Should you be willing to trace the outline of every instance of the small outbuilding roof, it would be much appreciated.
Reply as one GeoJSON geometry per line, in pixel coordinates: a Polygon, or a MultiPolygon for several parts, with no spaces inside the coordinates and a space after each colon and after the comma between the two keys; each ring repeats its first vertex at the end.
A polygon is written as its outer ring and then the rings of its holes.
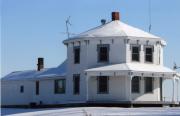
{"type": "Polygon", "coordinates": [[[44,69],[40,71],[35,70],[19,71],[13,72],[9,74],[2,78],[2,81],[11,80],[27,80],[40,79],[57,77],[61,77],[66,75],[66,62],[65,60],[62,64],[57,67],[53,68],[50,68],[44,69]]]}
{"type": "Polygon", "coordinates": [[[139,29],[126,24],[118,20],[114,20],[116,21],[112,21],[100,26],[94,28],[80,34],[64,41],[64,42],[74,39],[84,38],[99,37],[122,37],[120,36],[127,37],[138,38],[147,39],[145,38],[152,39],[156,39],[161,40],[160,37],[156,36],[144,31],[139,29]]]}

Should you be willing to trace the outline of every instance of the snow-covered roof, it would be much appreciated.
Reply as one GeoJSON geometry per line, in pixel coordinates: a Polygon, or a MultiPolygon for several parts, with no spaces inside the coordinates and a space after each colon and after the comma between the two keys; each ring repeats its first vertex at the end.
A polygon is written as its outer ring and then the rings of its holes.
{"type": "Polygon", "coordinates": [[[57,67],[53,68],[50,68],[44,69],[40,71],[35,70],[19,71],[13,72],[9,74],[2,78],[2,80],[25,80],[29,79],[33,80],[34,79],[49,78],[57,77],[61,77],[66,75],[66,62],[65,60],[62,64],[57,67]]]}
{"type": "Polygon", "coordinates": [[[172,70],[166,67],[160,65],[150,64],[134,63],[123,63],[121,64],[116,64],[104,66],[99,67],[95,68],[87,69],[86,72],[98,72],[111,71],[109,72],[114,71],[126,71],[141,72],[145,72],[160,73],[170,73],[175,74],[175,71],[172,70]]]}
{"type": "Polygon", "coordinates": [[[103,25],[97,27],[89,30],[78,35],[71,38],[67,40],[65,40],[65,42],[73,39],[85,38],[98,37],[118,37],[122,36],[129,37],[133,37],[137,38],[138,37],[144,39],[142,38],[147,39],[147,38],[150,39],[156,39],[160,40],[160,37],[156,36],[139,29],[126,24],[118,20],[114,21],[112,21],[103,25]]]}

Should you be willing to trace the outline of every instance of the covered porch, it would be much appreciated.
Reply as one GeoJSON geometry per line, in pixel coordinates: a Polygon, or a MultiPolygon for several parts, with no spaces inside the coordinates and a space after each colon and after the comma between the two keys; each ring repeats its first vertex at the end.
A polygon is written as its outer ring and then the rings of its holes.
{"type": "Polygon", "coordinates": [[[176,81],[180,80],[176,77],[176,72],[168,68],[158,65],[149,64],[131,63],[124,63],[122,64],[117,64],[93,68],[86,70],[86,101],[90,103],[120,103],[127,104],[131,103],[136,104],[176,104],[178,103],[175,95],[175,91],[177,96],[179,92],[174,90],[177,86],[177,90],[179,82],[176,87],[175,85],[175,81],[176,81]],[[171,90],[172,96],[172,100],[170,101],[164,101],[163,96],[162,89],[163,81],[167,79],[171,79],[173,84],[172,92],[171,90]],[[107,84],[104,84],[105,88],[101,87],[103,84],[100,85],[100,81],[104,82],[103,81],[103,80],[106,82],[107,80],[107,84]],[[99,92],[100,88],[100,87],[105,90],[107,90],[103,93],[99,92]],[[148,81],[152,81],[152,84],[148,83],[148,81]],[[107,78],[107,79],[101,79],[103,78],[107,78]]]}

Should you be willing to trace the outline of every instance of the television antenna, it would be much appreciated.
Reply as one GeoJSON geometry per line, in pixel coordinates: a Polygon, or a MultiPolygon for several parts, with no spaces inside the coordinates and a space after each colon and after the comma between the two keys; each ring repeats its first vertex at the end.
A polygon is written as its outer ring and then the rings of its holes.
{"type": "Polygon", "coordinates": [[[179,69],[180,67],[179,68],[175,62],[174,63],[173,70],[179,69]]]}
{"type": "Polygon", "coordinates": [[[149,0],[148,3],[148,11],[149,23],[149,29],[148,27],[149,30],[149,34],[151,31],[152,26],[151,21],[151,0],[149,0]]]}

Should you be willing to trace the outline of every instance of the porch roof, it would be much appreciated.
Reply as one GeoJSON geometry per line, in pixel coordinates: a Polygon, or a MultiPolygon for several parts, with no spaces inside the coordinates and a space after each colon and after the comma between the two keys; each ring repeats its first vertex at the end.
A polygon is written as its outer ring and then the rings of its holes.
{"type": "Polygon", "coordinates": [[[98,67],[94,68],[91,68],[84,71],[88,73],[87,74],[97,75],[98,74],[103,75],[104,73],[104,75],[108,74],[119,75],[126,75],[130,73],[131,71],[132,75],[136,75],[138,76],[142,75],[147,76],[155,76],[160,77],[158,76],[163,77],[161,76],[173,77],[174,73],[175,74],[177,73],[169,68],[159,65],[151,64],[135,63],[123,63],[119,64],[115,64],[103,66],[98,67]]]}

